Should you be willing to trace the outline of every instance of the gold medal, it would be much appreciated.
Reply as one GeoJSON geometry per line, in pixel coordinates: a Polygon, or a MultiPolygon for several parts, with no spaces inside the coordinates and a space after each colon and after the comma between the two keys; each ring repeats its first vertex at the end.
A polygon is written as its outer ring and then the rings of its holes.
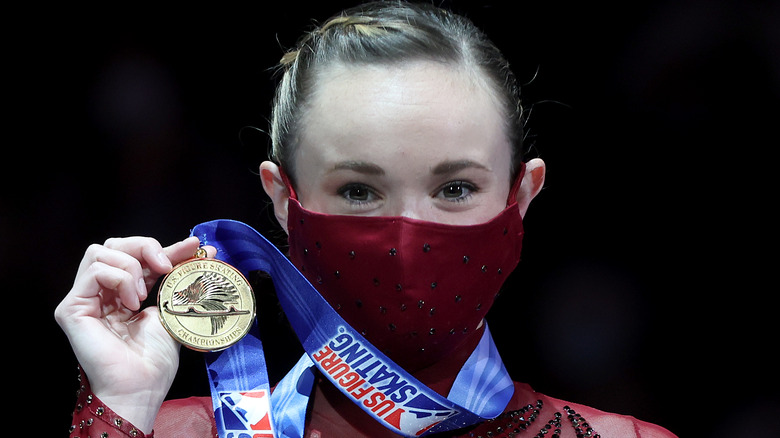
{"type": "Polygon", "coordinates": [[[158,296],[158,306],[161,322],[171,336],[186,347],[199,351],[218,351],[230,347],[248,333],[255,317],[255,298],[250,285],[241,272],[228,264],[212,258],[206,258],[205,250],[199,249],[194,258],[177,265],[163,280],[160,286],[158,296]]]}

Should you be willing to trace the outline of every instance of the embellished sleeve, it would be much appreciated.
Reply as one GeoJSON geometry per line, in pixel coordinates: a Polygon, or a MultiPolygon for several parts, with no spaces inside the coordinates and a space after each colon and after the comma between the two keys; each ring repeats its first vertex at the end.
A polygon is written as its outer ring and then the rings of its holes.
{"type": "Polygon", "coordinates": [[[77,403],[73,413],[73,420],[70,430],[69,437],[74,438],[90,437],[111,438],[115,437],[122,438],[126,437],[135,438],[153,438],[154,433],[145,434],[131,423],[118,415],[93,394],[85,374],[79,366],[79,378],[80,384],[78,393],[77,403]]]}

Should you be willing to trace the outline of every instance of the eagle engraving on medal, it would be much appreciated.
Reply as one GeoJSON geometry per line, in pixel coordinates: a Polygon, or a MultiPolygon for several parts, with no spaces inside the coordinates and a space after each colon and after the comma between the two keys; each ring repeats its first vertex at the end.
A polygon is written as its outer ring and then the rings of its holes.
{"type": "Polygon", "coordinates": [[[227,348],[235,343],[248,333],[255,316],[255,301],[251,287],[243,275],[237,269],[219,260],[207,258],[195,258],[177,265],[162,281],[158,295],[158,306],[161,322],[171,336],[186,347],[199,351],[218,351],[227,348]]]}

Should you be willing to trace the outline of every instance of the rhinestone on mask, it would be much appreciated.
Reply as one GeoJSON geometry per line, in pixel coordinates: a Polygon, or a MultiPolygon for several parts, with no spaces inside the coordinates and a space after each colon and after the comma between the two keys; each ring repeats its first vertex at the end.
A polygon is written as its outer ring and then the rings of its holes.
{"type": "MultiPolygon", "coordinates": [[[[485,288],[493,289],[498,278],[494,276],[499,264],[508,270],[512,251],[494,251],[483,242],[485,235],[461,240],[451,248],[440,241],[440,237],[426,228],[406,228],[402,236],[388,232],[385,240],[367,241],[358,233],[348,233],[354,237],[342,238],[338,233],[312,234],[318,232],[319,222],[313,222],[307,217],[305,226],[294,227],[298,235],[291,236],[291,258],[299,257],[298,264],[307,266],[307,276],[320,290],[323,295],[359,332],[367,331],[372,340],[395,354],[412,353],[426,343],[437,340],[436,348],[425,347],[436,354],[446,351],[448,345],[475,331],[482,314],[493,302],[492,293],[482,293],[485,288]],[[485,264],[488,274],[470,279],[468,284],[452,274],[456,264],[463,264],[468,270],[455,270],[471,276],[485,264]],[[438,338],[423,336],[433,328],[438,338]],[[416,340],[409,337],[412,330],[420,333],[416,340]],[[404,270],[408,266],[414,266],[409,276],[404,270]],[[458,319],[451,316],[449,312],[459,312],[458,319]],[[441,259],[428,259],[441,252],[441,259]],[[367,294],[350,293],[353,288],[367,294]],[[479,289],[472,293],[472,281],[479,289]],[[357,252],[361,252],[361,261],[356,260],[357,252]],[[437,253],[432,252],[432,245],[437,245],[437,253]],[[419,313],[412,310],[417,302],[419,313]],[[422,312],[429,314],[427,321],[422,312]],[[356,303],[358,297],[363,303],[356,303]],[[494,258],[502,261],[494,263],[494,258]]],[[[506,223],[492,227],[491,239],[498,243],[507,239],[500,237],[506,223]]],[[[349,230],[352,223],[333,222],[334,229],[349,230]]],[[[323,227],[327,230],[330,218],[323,218],[323,227]]]]}

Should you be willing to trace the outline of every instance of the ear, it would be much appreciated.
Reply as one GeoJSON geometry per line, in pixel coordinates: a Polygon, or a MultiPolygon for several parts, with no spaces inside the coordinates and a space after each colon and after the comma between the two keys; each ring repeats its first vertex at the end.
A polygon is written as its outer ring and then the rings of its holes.
{"type": "Polygon", "coordinates": [[[266,193],[270,198],[273,204],[275,216],[277,220],[287,234],[288,202],[290,193],[282,178],[280,169],[275,163],[268,161],[263,161],[260,166],[260,174],[262,185],[266,193]]]}
{"type": "Polygon", "coordinates": [[[526,164],[525,172],[517,194],[517,201],[520,211],[522,217],[525,217],[527,211],[531,201],[541,190],[544,184],[546,169],[545,163],[540,159],[536,158],[529,160],[526,164]]]}

